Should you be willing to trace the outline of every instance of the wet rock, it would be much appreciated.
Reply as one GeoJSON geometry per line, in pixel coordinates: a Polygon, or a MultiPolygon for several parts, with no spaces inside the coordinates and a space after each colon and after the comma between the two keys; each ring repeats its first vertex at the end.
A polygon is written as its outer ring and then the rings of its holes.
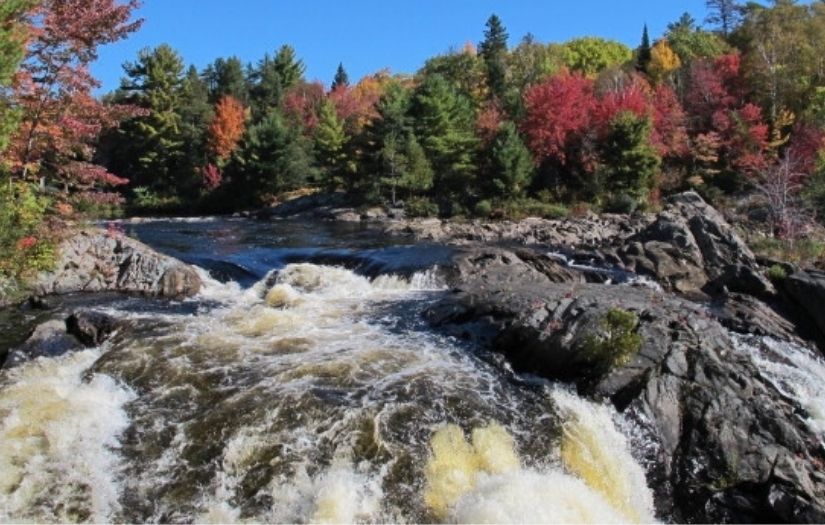
{"type": "Polygon", "coordinates": [[[821,333],[825,336],[825,272],[814,270],[810,271],[798,271],[784,279],[782,285],[783,289],[792,300],[814,320],[821,333]]]}
{"type": "Polygon", "coordinates": [[[201,289],[202,281],[194,268],[175,259],[158,253],[142,243],[124,236],[110,234],[104,230],[93,228],[78,232],[60,244],[58,261],[53,271],[40,274],[32,287],[38,295],[109,291],[138,293],[175,298],[191,297],[201,289]]]}
{"type": "Polygon", "coordinates": [[[65,321],[65,330],[76,338],[87,347],[94,347],[99,345],[106,341],[116,330],[124,326],[124,323],[104,313],[94,311],[83,310],[72,313],[65,321]]]}
{"type": "Polygon", "coordinates": [[[472,281],[455,289],[450,295],[424,312],[430,323],[454,335],[475,340],[506,356],[516,369],[575,384],[581,394],[598,399],[610,399],[618,409],[637,422],[655,446],[647,447],[648,480],[656,493],[658,512],[680,522],[744,522],[759,521],[794,522],[825,520],[825,478],[819,471],[825,457],[819,438],[798,415],[799,408],[762,375],[749,354],[741,349],[722,325],[701,305],[645,288],[572,282],[539,284],[534,278],[523,284],[489,278],[484,289],[472,281]],[[593,341],[611,341],[605,320],[610,311],[626,312],[637,323],[624,335],[639,337],[639,344],[619,354],[591,352],[593,341]]]}
{"type": "Polygon", "coordinates": [[[706,203],[693,191],[672,196],[668,205],[648,227],[626,240],[618,251],[619,256],[631,271],[653,277],[668,289],[685,294],[717,293],[726,290],[760,296],[776,293],[774,287],[759,269],[755,256],[718,211],[706,203]]]}
{"type": "Polygon", "coordinates": [[[10,351],[6,357],[3,368],[10,368],[39,357],[55,357],[83,348],[79,341],[67,333],[66,324],[63,320],[51,320],[37,326],[25,342],[20,346],[10,351]]]}

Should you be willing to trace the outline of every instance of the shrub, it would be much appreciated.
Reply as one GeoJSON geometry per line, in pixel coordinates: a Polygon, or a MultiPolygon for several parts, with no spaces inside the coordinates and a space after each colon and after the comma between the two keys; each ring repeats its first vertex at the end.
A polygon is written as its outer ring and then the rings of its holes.
{"type": "Polygon", "coordinates": [[[815,265],[825,259],[825,243],[821,240],[813,238],[797,239],[798,240],[786,239],[780,239],[773,237],[765,237],[750,242],[750,246],[753,251],[758,254],[768,258],[791,262],[803,265],[815,265]]]}
{"type": "Polygon", "coordinates": [[[414,197],[407,200],[405,204],[405,210],[407,215],[411,217],[431,217],[437,215],[439,210],[437,205],[425,197],[414,197]]]}
{"type": "Polygon", "coordinates": [[[627,364],[641,348],[642,338],[638,332],[639,320],[635,313],[620,308],[614,307],[607,312],[602,320],[600,333],[589,335],[584,342],[582,350],[586,359],[592,363],[598,373],[605,373],[615,367],[627,364]]]}
{"type": "Polygon", "coordinates": [[[783,266],[778,264],[775,264],[767,269],[766,274],[769,279],[774,282],[780,282],[786,279],[788,275],[786,270],[783,266]]]}
{"type": "Polygon", "coordinates": [[[566,217],[569,213],[567,208],[561,204],[553,203],[546,203],[538,200],[526,198],[520,199],[512,199],[502,202],[500,207],[504,218],[508,219],[517,220],[533,216],[548,219],[558,219],[566,217]]]}
{"type": "Polygon", "coordinates": [[[493,207],[489,200],[482,200],[475,204],[474,210],[476,215],[480,217],[487,218],[492,214],[493,207]]]}
{"type": "Polygon", "coordinates": [[[638,208],[638,201],[628,194],[626,193],[619,193],[621,194],[614,195],[608,202],[605,207],[605,211],[610,213],[631,214],[638,208]]]}
{"type": "Polygon", "coordinates": [[[12,283],[25,280],[38,271],[49,269],[54,263],[55,251],[53,233],[45,224],[51,200],[37,191],[31,184],[0,179],[0,278],[7,283],[6,288],[16,287],[12,283]]]}
{"type": "Polygon", "coordinates": [[[160,214],[173,213],[179,210],[183,204],[178,196],[164,196],[146,187],[136,187],[134,190],[134,199],[132,200],[133,212],[140,214],[160,214]]]}

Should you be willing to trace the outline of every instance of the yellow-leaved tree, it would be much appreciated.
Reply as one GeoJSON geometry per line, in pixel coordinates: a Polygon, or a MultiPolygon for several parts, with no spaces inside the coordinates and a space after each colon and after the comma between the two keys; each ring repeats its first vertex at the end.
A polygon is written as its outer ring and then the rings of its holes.
{"type": "Polygon", "coordinates": [[[667,80],[671,73],[677,70],[681,67],[681,61],[677,53],[671,47],[666,39],[661,39],[651,49],[651,59],[647,67],[647,72],[652,80],[657,83],[667,80]]]}

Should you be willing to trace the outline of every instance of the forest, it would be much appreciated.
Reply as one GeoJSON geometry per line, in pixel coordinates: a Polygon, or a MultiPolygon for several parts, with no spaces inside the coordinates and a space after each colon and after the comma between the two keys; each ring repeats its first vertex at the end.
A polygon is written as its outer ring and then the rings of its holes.
{"type": "Polygon", "coordinates": [[[825,3],[774,0],[768,4],[708,0],[708,19],[697,20],[687,13],[670,23],[662,35],[650,35],[642,23],[638,47],[590,35],[561,43],[542,43],[528,33],[512,48],[505,22],[493,14],[479,31],[480,40],[426,60],[420,70],[410,75],[381,70],[357,80],[349,78],[344,62],[330,74],[330,83],[307,79],[299,53],[288,44],[274,43],[272,52],[249,64],[234,56],[217,58],[200,71],[168,44],[141,51],[124,69],[120,88],[100,98],[94,94],[100,83],[88,72],[101,46],[127,37],[143,23],[134,18],[138,0],[3,0],[0,9],[0,275],[12,280],[48,265],[64,224],[75,220],[118,215],[215,214],[257,209],[312,192],[343,192],[357,206],[386,206],[412,216],[499,219],[518,219],[527,216],[560,217],[589,211],[629,213],[656,209],[667,194],[693,188],[719,208],[744,209],[777,243],[809,238],[825,210],[825,3]]]}

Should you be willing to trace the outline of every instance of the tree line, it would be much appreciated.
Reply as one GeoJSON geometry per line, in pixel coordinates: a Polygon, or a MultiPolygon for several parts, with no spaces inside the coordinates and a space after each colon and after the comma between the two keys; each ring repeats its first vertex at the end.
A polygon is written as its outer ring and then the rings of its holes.
{"type": "Polygon", "coordinates": [[[772,232],[780,236],[802,235],[814,214],[825,215],[825,163],[821,159],[825,122],[825,70],[820,49],[825,48],[825,4],[775,0],[766,5],[725,0],[708,0],[709,18],[701,23],[685,13],[653,40],[644,26],[637,48],[594,36],[547,44],[528,34],[512,48],[504,22],[492,14],[479,41],[431,58],[414,74],[392,74],[384,69],[352,83],[342,62],[328,84],[306,79],[304,64],[289,44],[246,65],[237,57],[219,58],[199,71],[168,45],[143,50],[125,66],[120,88],[102,98],[91,95],[98,82],[87,72],[100,46],[124,38],[142,23],[131,19],[137,0],[5,0],[0,7],[0,146],[7,199],[18,204],[24,195],[46,214],[64,215],[126,203],[139,211],[185,213],[226,212],[269,205],[296,191],[343,191],[356,203],[403,207],[412,215],[509,217],[527,214],[557,215],[572,207],[624,212],[655,207],[664,194],[694,187],[716,203],[746,191],[761,196],[772,232]]]}

